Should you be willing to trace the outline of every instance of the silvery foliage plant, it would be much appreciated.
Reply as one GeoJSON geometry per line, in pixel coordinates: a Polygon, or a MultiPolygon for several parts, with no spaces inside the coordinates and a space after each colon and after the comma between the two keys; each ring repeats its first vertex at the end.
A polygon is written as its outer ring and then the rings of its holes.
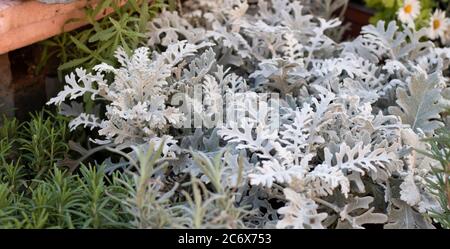
{"type": "MultiPolygon", "coordinates": [[[[109,144],[120,150],[132,146],[163,145],[162,157],[170,161],[172,175],[192,174],[206,183],[210,181],[192,157],[192,152],[198,151],[211,158],[222,152],[224,188],[237,190],[235,205],[247,208],[251,212],[243,219],[246,227],[269,228],[361,228],[368,224],[383,224],[384,228],[434,228],[426,214],[431,210],[439,212],[439,204],[425,187],[425,181],[430,179],[430,170],[440,164],[418,153],[416,149],[428,149],[422,139],[433,136],[435,130],[450,124],[441,115],[450,103],[450,88],[442,72],[449,66],[450,52],[449,48],[437,48],[425,38],[426,31],[397,26],[394,22],[365,26],[358,37],[350,41],[338,42],[342,27],[342,22],[321,11],[320,5],[331,1],[260,0],[256,1],[234,0],[211,1],[207,0],[189,0],[184,5],[182,13],[164,11],[149,24],[148,44],[128,55],[121,49],[115,53],[121,67],[115,68],[106,64],[98,65],[90,72],[80,68],[66,77],[67,86],[48,103],[68,107],[62,102],[88,94],[92,100],[106,104],[106,112],[99,116],[82,112],[69,123],[71,129],[81,126],[98,131],[98,136],[90,140],[98,144],[109,144]],[[192,116],[217,117],[224,109],[224,95],[242,93],[245,97],[234,103],[245,114],[245,118],[230,120],[223,118],[223,122],[214,126],[192,126],[192,116]],[[256,99],[260,108],[244,105],[250,99],[256,99]],[[202,89],[199,99],[191,96],[195,89],[202,89]]],[[[343,7],[346,1],[333,1],[343,7]]]]}

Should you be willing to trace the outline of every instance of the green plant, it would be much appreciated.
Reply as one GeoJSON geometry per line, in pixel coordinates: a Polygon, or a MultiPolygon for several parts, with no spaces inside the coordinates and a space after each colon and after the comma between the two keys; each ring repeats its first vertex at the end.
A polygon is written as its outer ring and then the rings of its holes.
{"type": "Polygon", "coordinates": [[[46,117],[43,111],[37,114],[31,115],[31,120],[22,124],[19,128],[18,135],[16,141],[19,147],[18,151],[19,151],[21,162],[28,166],[28,168],[36,174],[36,178],[40,178],[40,176],[46,172],[60,159],[64,157],[64,154],[68,152],[68,147],[67,142],[69,138],[68,122],[66,118],[60,115],[53,115],[48,112],[46,117]]]}
{"type": "Polygon", "coordinates": [[[4,115],[0,126],[0,138],[5,138],[10,140],[12,138],[16,135],[17,128],[19,124],[18,123],[17,119],[13,118],[12,119],[5,116],[4,115]]]}
{"type": "MultiPolygon", "coordinates": [[[[371,24],[376,24],[378,21],[383,20],[387,23],[391,20],[396,20],[397,11],[403,4],[403,0],[365,0],[366,5],[371,8],[375,10],[375,14],[370,19],[371,24]]],[[[428,21],[432,13],[433,8],[436,7],[436,1],[430,0],[420,0],[421,9],[419,15],[415,21],[416,28],[426,27],[428,25],[428,21]]]]}
{"type": "MultiPolygon", "coordinates": [[[[203,153],[191,151],[194,161],[208,179],[210,184],[206,185],[200,180],[192,176],[190,184],[192,188],[192,194],[185,191],[183,193],[190,208],[189,212],[191,219],[190,227],[197,228],[245,228],[243,220],[249,213],[246,209],[248,207],[237,207],[235,200],[236,194],[234,189],[227,188],[225,183],[223,183],[223,176],[225,167],[222,161],[223,151],[218,153],[212,159],[203,153]]],[[[243,166],[241,162],[238,174],[242,175],[243,166]]],[[[238,185],[240,180],[238,176],[238,185]]]]}
{"type": "Polygon", "coordinates": [[[117,184],[110,184],[110,179],[105,175],[104,166],[82,166],[79,171],[73,174],[57,167],[57,162],[63,159],[68,150],[69,133],[67,118],[46,111],[42,111],[32,115],[29,121],[19,124],[15,118],[4,118],[0,128],[0,228],[100,228],[123,227],[122,222],[127,215],[120,209],[120,204],[114,201],[109,195],[115,193],[117,184]]]}
{"type": "Polygon", "coordinates": [[[135,147],[132,156],[124,155],[132,165],[123,172],[116,171],[110,177],[106,174],[104,165],[83,165],[74,172],[58,167],[57,162],[63,158],[68,149],[67,121],[63,118],[44,111],[31,116],[30,121],[19,124],[16,119],[5,119],[0,129],[1,138],[0,143],[0,228],[176,228],[234,228],[244,227],[243,218],[247,213],[244,209],[235,205],[235,190],[226,188],[223,178],[224,164],[221,160],[221,152],[212,160],[198,152],[191,152],[195,162],[210,180],[210,184],[205,184],[193,175],[185,181],[171,181],[169,177],[170,173],[167,169],[172,166],[161,157],[164,143],[156,149],[152,143],[149,148],[135,147]],[[16,148],[20,153],[13,153],[16,148]]]}
{"type": "Polygon", "coordinates": [[[120,206],[107,193],[115,193],[114,185],[108,184],[109,180],[105,174],[103,166],[88,167],[84,166],[80,168],[79,174],[71,174],[63,169],[57,168],[57,162],[62,159],[68,151],[69,132],[67,127],[68,123],[64,117],[43,111],[30,116],[32,120],[19,124],[16,119],[4,118],[0,128],[0,228],[99,228],[122,227],[121,222],[123,212],[119,211],[120,206]]]}
{"type": "Polygon", "coordinates": [[[29,187],[22,191],[14,190],[9,183],[0,183],[0,227],[5,228],[118,228],[123,227],[121,222],[126,216],[120,209],[120,204],[110,197],[107,193],[114,193],[114,185],[107,184],[108,179],[105,174],[103,167],[88,167],[84,166],[80,169],[81,174],[70,175],[66,172],[54,167],[47,180],[42,180],[32,179],[29,181],[38,183],[33,188],[29,187]]]}
{"type": "Polygon", "coordinates": [[[67,126],[69,121],[66,117],[59,115],[54,115],[46,111],[42,111],[35,114],[31,114],[31,118],[29,121],[19,124],[15,118],[10,119],[5,117],[0,127],[0,162],[5,165],[18,164],[23,166],[27,174],[32,174],[38,178],[54,165],[58,160],[63,158],[64,154],[68,152],[68,147],[67,143],[70,136],[67,126]]]}
{"type": "Polygon", "coordinates": [[[179,206],[171,205],[170,198],[172,197],[177,186],[164,193],[161,190],[163,183],[156,175],[167,167],[167,163],[159,163],[162,146],[160,146],[156,152],[151,154],[153,146],[147,151],[140,149],[135,149],[138,161],[132,161],[133,171],[128,171],[122,175],[122,178],[115,178],[117,182],[121,184],[122,194],[117,200],[121,202],[125,208],[126,212],[130,214],[132,218],[129,223],[129,227],[133,228],[157,228],[182,227],[183,222],[181,218],[177,216],[179,206]]]}
{"type": "Polygon", "coordinates": [[[171,182],[166,179],[171,172],[166,170],[171,166],[161,156],[163,145],[154,149],[152,144],[147,149],[135,147],[135,160],[131,159],[132,167],[123,174],[117,174],[121,177],[114,177],[115,181],[121,184],[121,194],[114,197],[123,204],[125,210],[132,218],[129,224],[131,228],[244,228],[243,219],[249,213],[243,208],[236,205],[234,190],[227,189],[222,181],[223,177],[224,163],[220,161],[222,153],[217,154],[213,161],[200,152],[192,152],[193,159],[210,179],[210,184],[205,184],[194,176],[180,185],[177,181],[171,182]]]}
{"type": "Polygon", "coordinates": [[[436,134],[436,136],[427,140],[431,147],[430,152],[420,151],[424,154],[440,162],[441,167],[434,168],[432,177],[427,180],[427,185],[430,190],[430,192],[434,194],[439,202],[442,210],[437,211],[433,210],[430,215],[434,220],[440,223],[443,228],[450,229],[450,131],[447,129],[441,129],[436,134]]]}
{"type": "Polygon", "coordinates": [[[85,20],[76,19],[70,21],[86,21],[90,24],[87,28],[70,32],[65,32],[60,35],[43,42],[43,52],[37,70],[40,71],[50,58],[55,57],[61,62],[58,68],[58,74],[61,80],[63,74],[77,67],[82,66],[86,68],[90,68],[99,63],[104,62],[114,64],[115,61],[113,56],[118,47],[122,47],[129,53],[144,43],[147,23],[166,5],[164,0],[153,0],[149,5],[148,0],[130,0],[121,7],[118,0],[103,0],[97,6],[86,6],[86,16],[85,20]],[[108,9],[114,12],[106,17],[98,20],[95,18],[108,9]]]}

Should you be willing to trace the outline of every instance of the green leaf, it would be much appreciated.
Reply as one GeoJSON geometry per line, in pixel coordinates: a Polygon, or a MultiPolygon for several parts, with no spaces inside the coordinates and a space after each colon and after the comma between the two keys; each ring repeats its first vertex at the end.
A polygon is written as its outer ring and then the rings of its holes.
{"type": "Polygon", "coordinates": [[[110,28],[100,31],[90,37],[89,40],[90,43],[100,41],[107,41],[112,38],[111,37],[115,35],[114,28],[110,27],[110,28]]]}
{"type": "Polygon", "coordinates": [[[92,58],[92,56],[88,56],[86,57],[72,60],[61,65],[58,68],[59,71],[63,71],[68,69],[72,69],[82,64],[92,58]]]}
{"type": "Polygon", "coordinates": [[[71,41],[78,47],[76,48],[78,48],[84,52],[88,54],[91,54],[92,52],[89,48],[73,36],[70,36],[71,41]]]}

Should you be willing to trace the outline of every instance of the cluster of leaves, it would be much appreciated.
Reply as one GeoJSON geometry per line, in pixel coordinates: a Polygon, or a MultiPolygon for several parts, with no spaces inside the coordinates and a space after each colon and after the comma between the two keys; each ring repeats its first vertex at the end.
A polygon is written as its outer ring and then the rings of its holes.
{"type": "Polygon", "coordinates": [[[187,180],[175,179],[170,180],[164,179],[164,175],[170,170],[167,162],[161,156],[164,146],[155,147],[151,145],[147,147],[134,148],[134,154],[138,160],[129,159],[136,170],[125,180],[119,180],[123,187],[125,195],[119,196],[127,213],[131,214],[130,227],[139,228],[229,228],[246,228],[242,218],[249,213],[244,208],[235,206],[236,194],[235,190],[225,189],[222,176],[224,169],[221,160],[221,153],[212,159],[199,152],[192,152],[194,162],[210,180],[209,188],[204,182],[192,175],[187,180]],[[184,182],[180,186],[179,182],[184,182]]]}
{"type": "Polygon", "coordinates": [[[201,181],[194,177],[190,178],[190,183],[180,186],[176,181],[164,185],[156,178],[168,165],[161,161],[160,154],[163,147],[146,149],[136,148],[132,166],[126,171],[107,175],[104,165],[83,166],[73,173],[58,166],[68,151],[69,136],[66,118],[42,112],[33,116],[30,121],[20,124],[14,119],[4,118],[0,128],[0,228],[210,228],[242,228],[241,217],[245,214],[245,210],[235,207],[233,203],[235,193],[221,188],[219,177],[222,169],[218,159],[213,161],[200,154],[196,154],[196,161],[216,184],[212,191],[207,189],[201,181]],[[175,190],[180,190],[178,195],[175,190]]]}
{"type": "Polygon", "coordinates": [[[9,179],[0,185],[0,227],[5,228],[116,228],[127,227],[128,216],[121,208],[120,203],[107,194],[113,195],[117,188],[115,184],[106,185],[106,177],[102,168],[84,167],[80,169],[82,175],[68,175],[68,173],[57,168],[50,170],[43,180],[27,179],[23,175],[23,167],[19,165],[2,165],[2,179],[9,179]],[[8,182],[14,180],[15,182],[8,182]]]}
{"type": "Polygon", "coordinates": [[[58,227],[62,228],[81,227],[108,227],[113,218],[118,214],[106,195],[107,187],[103,183],[104,173],[100,170],[83,167],[81,171],[82,177],[71,176],[56,167],[56,163],[69,151],[68,142],[70,136],[67,124],[67,118],[58,115],[54,116],[45,112],[41,112],[32,116],[30,121],[19,124],[16,119],[4,118],[0,130],[0,227],[7,228],[43,228],[58,227]]]}
{"type": "Polygon", "coordinates": [[[102,0],[96,5],[87,5],[85,10],[86,16],[82,19],[76,19],[68,21],[70,22],[89,22],[89,27],[70,32],[65,32],[41,43],[44,48],[41,59],[37,68],[38,71],[44,67],[49,59],[56,57],[59,61],[58,74],[61,75],[80,66],[91,68],[95,65],[102,62],[115,63],[113,56],[118,47],[122,47],[129,52],[140,46],[145,39],[146,24],[155,16],[159,13],[162,7],[166,5],[164,0],[157,0],[149,2],[148,0],[132,0],[124,2],[119,0],[102,0]],[[98,19],[99,15],[111,11],[113,12],[104,18],[98,19]]]}
{"type": "MultiPolygon", "coordinates": [[[[147,47],[138,48],[130,55],[122,48],[115,53],[119,66],[102,63],[92,68],[92,72],[79,68],[65,78],[69,85],[48,103],[61,105],[63,111],[74,116],[70,123],[71,129],[88,128],[98,133],[89,140],[127,158],[126,162],[107,160],[107,169],[130,168],[139,156],[135,148],[153,151],[166,170],[146,173],[160,192],[159,196],[177,196],[181,192],[157,186],[174,186],[173,181],[193,186],[185,197],[195,208],[201,192],[229,193],[227,198],[211,198],[234,208],[247,208],[249,212],[236,223],[247,227],[308,228],[363,228],[368,224],[384,224],[384,228],[433,228],[432,220],[426,214],[444,213],[437,197],[427,187],[427,180],[440,162],[417,153],[413,148],[427,151],[429,145],[420,139],[433,137],[437,129],[450,123],[443,114],[450,105],[450,89],[443,73],[450,63],[450,48],[438,48],[426,38],[426,29],[416,31],[408,27],[399,28],[395,22],[364,26],[360,36],[351,41],[337,42],[332,34],[339,34],[341,23],[338,19],[325,19],[314,11],[322,1],[304,1],[304,7],[299,1],[281,0],[225,0],[221,1],[191,0],[185,2],[180,13],[165,11],[149,23],[147,47]],[[223,99],[230,95],[238,99],[232,104],[246,116],[233,121],[226,116],[222,125],[196,127],[192,116],[207,120],[220,115],[228,107],[223,99]],[[98,116],[62,102],[67,99],[75,100],[84,95],[105,106],[106,112],[98,116]],[[203,89],[199,98],[195,98],[195,88],[203,89]],[[251,105],[251,100],[258,100],[258,108],[251,105]],[[264,94],[276,94],[265,99],[264,94]]],[[[155,219],[150,211],[156,208],[140,205],[135,211],[136,223],[147,228],[146,221],[155,219]]],[[[130,203],[142,203],[142,199],[156,195],[139,195],[139,190],[130,203]]],[[[173,203],[165,207],[167,212],[179,213],[178,206],[173,203]]],[[[238,212],[230,211],[224,217],[230,216],[234,222],[238,212]]],[[[198,225],[200,217],[190,220],[198,225]]],[[[135,187],[141,181],[136,176],[135,187]]]]}
{"type": "Polygon", "coordinates": [[[435,167],[431,176],[428,180],[427,184],[430,191],[438,199],[443,212],[433,212],[429,215],[438,222],[446,229],[450,229],[450,129],[441,129],[436,132],[436,136],[426,140],[430,143],[431,147],[430,151],[426,152],[422,151],[421,152],[430,157],[440,162],[440,167],[435,167]]]}
{"type": "Polygon", "coordinates": [[[105,195],[100,173],[93,169],[83,168],[83,180],[66,175],[60,170],[54,167],[58,160],[62,159],[69,149],[68,145],[69,133],[67,125],[67,118],[60,116],[52,116],[44,111],[32,116],[30,121],[19,124],[16,119],[4,118],[0,130],[0,227],[7,228],[34,228],[55,227],[96,226],[105,221],[103,218],[107,216],[108,208],[101,206],[105,204],[101,195],[105,195]]]}
{"type": "Polygon", "coordinates": [[[45,175],[59,159],[63,158],[65,153],[69,150],[67,143],[71,135],[67,126],[68,120],[65,116],[57,115],[55,116],[46,112],[40,112],[31,116],[31,120],[21,124],[15,119],[3,118],[0,130],[1,159],[3,164],[9,167],[20,167],[17,165],[23,165],[26,175],[32,175],[38,179],[45,175]]]}

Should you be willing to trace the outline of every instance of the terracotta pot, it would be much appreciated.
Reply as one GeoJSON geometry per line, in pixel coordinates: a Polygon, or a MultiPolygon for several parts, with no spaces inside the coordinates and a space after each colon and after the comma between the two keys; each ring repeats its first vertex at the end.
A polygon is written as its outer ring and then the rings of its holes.
{"type": "MultiPolygon", "coordinates": [[[[8,0],[2,0],[0,3],[0,55],[8,52],[34,43],[56,35],[64,31],[69,31],[87,24],[85,21],[80,21],[67,23],[67,21],[74,19],[82,19],[85,15],[84,7],[89,3],[95,6],[100,0],[79,0],[66,4],[47,4],[36,1],[8,0]]],[[[112,12],[112,9],[100,13],[97,18],[100,18],[112,12]]],[[[126,0],[122,0],[121,4],[126,3],[126,0]]]]}

